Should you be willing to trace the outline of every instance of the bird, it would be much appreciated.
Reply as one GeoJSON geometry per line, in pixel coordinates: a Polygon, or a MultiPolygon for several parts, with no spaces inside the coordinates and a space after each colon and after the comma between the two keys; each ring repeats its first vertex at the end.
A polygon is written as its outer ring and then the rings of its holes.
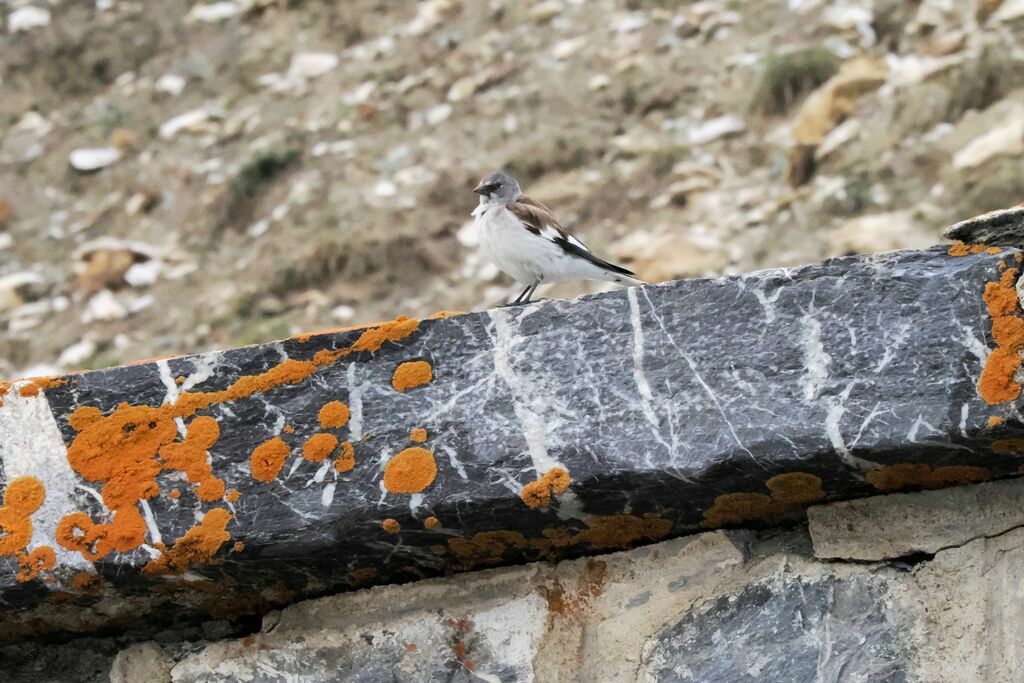
{"type": "Polygon", "coordinates": [[[479,203],[472,213],[481,250],[499,269],[526,287],[517,298],[505,305],[529,304],[539,284],[581,279],[613,282],[629,286],[645,285],[634,272],[599,258],[579,240],[562,227],[547,206],[523,195],[518,182],[506,172],[498,171],[484,177],[473,190],[479,197],[479,203]]]}

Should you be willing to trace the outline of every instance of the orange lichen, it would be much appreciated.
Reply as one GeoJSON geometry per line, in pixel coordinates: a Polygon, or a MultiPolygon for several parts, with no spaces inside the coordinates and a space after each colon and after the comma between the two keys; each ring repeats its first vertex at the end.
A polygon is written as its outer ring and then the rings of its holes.
{"type": "Polygon", "coordinates": [[[18,514],[13,510],[6,508],[0,508],[0,556],[10,556],[17,555],[30,541],[32,534],[32,525],[29,519],[18,514]]]}
{"type": "Polygon", "coordinates": [[[419,326],[419,320],[399,316],[395,320],[368,330],[361,335],[352,348],[356,352],[370,351],[375,352],[379,350],[385,342],[396,342],[406,338],[415,332],[419,326]]]}
{"type": "Polygon", "coordinates": [[[1006,419],[1000,416],[991,416],[988,418],[987,425],[990,427],[994,427],[999,426],[1003,424],[1006,419]]]}
{"type": "Polygon", "coordinates": [[[530,559],[557,559],[559,550],[585,543],[595,550],[626,549],[641,541],[658,541],[668,536],[672,528],[672,521],[654,516],[639,517],[634,515],[623,514],[604,516],[589,516],[586,520],[587,528],[574,532],[567,529],[546,529],[542,538],[527,539],[521,532],[499,530],[480,532],[469,538],[452,538],[447,541],[448,548],[455,557],[454,568],[469,569],[484,565],[493,565],[503,563],[506,553],[512,551],[531,554],[530,559]]]}
{"type": "Polygon", "coordinates": [[[870,471],[866,476],[869,482],[877,489],[883,491],[895,491],[909,487],[929,489],[936,489],[956,485],[986,481],[992,478],[987,470],[972,466],[945,466],[933,470],[931,466],[926,464],[897,464],[870,471]]]}
{"type": "Polygon", "coordinates": [[[338,446],[339,442],[337,438],[332,434],[323,432],[312,435],[302,446],[303,457],[312,462],[321,462],[331,455],[338,446]]]}
{"type": "Polygon", "coordinates": [[[990,247],[989,247],[985,250],[988,254],[992,255],[999,254],[1001,251],[1000,247],[992,246],[990,247]]]}
{"type": "Polygon", "coordinates": [[[383,482],[386,489],[392,493],[420,493],[434,482],[437,472],[436,462],[432,453],[421,447],[412,447],[403,450],[389,460],[385,467],[383,482]]]}
{"type": "MultiPolygon", "coordinates": [[[[157,478],[162,470],[181,470],[198,489],[197,496],[209,503],[224,496],[224,482],[213,475],[206,453],[219,437],[219,426],[211,416],[195,416],[198,411],[306,380],[319,370],[352,353],[379,350],[385,342],[396,342],[418,330],[419,321],[402,317],[364,331],[351,347],[318,351],[311,360],[287,359],[259,374],[240,377],[225,389],[217,391],[182,391],[174,402],[155,407],[120,404],[108,416],[92,405],[78,407],[69,418],[69,425],[78,432],[68,449],[68,460],[75,472],[87,480],[102,482],[102,500],[114,515],[109,523],[95,524],[86,514],[76,513],[61,520],[58,542],[92,560],[101,558],[113,549],[123,552],[139,547],[145,541],[146,525],[136,505],[160,493],[157,478]],[[191,419],[186,436],[178,441],[177,421],[191,419]]],[[[255,448],[250,460],[253,477],[266,483],[276,478],[289,454],[289,448],[279,436],[255,448]]],[[[172,550],[164,562],[170,571],[181,564],[172,550]]],[[[62,381],[43,378],[32,381],[42,390],[62,381]]],[[[196,544],[192,537],[184,539],[186,548],[196,544]]],[[[9,532],[0,542],[11,540],[9,532]]],[[[9,518],[4,524],[15,526],[9,518]]]]}
{"type": "Polygon", "coordinates": [[[393,373],[392,382],[393,387],[398,391],[403,393],[408,390],[424,385],[430,382],[433,377],[431,364],[426,361],[418,360],[420,361],[410,361],[401,363],[393,373]]]}
{"type": "Polygon", "coordinates": [[[335,460],[334,464],[335,470],[339,473],[347,473],[355,468],[354,446],[349,442],[344,442],[341,446],[342,451],[340,456],[335,460]]]}
{"type": "Polygon", "coordinates": [[[399,533],[401,529],[400,525],[398,521],[392,518],[388,518],[383,521],[381,525],[384,531],[390,534],[395,534],[399,533]]]}
{"type": "Polygon", "coordinates": [[[949,247],[948,254],[949,256],[960,257],[968,255],[970,252],[969,246],[961,241],[957,241],[949,247]]]}
{"type": "Polygon", "coordinates": [[[245,543],[241,541],[237,541],[233,544],[232,548],[234,552],[242,552],[245,548],[245,543]]]}
{"type": "Polygon", "coordinates": [[[702,527],[709,528],[740,524],[754,520],[762,519],[786,513],[801,505],[822,500],[825,496],[819,476],[807,473],[795,472],[773,476],[765,484],[771,495],[755,492],[742,492],[723,494],[716,497],[713,506],[703,513],[702,527]]]}
{"type": "Polygon", "coordinates": [[[424,527],[428,529],[436,529],[441,527],[442,525],[438,518],[434,516],[430,516],[424,520],[424,527]]]}
{"type": "Polygon", "coordinates": [[[350,575],[355,582],[360,584],[368,582],[377,576],[378,570],[374,567],[365,567],[357,569],[350,572],[350,575]]]}
{"type": "Polygon", "coordinates": [[[978,384],[979,395],[989,404],[998,404],[1014,400],[1021,394],[1021,384],[1014,378],[1021,365],[1020,351],[1024,346],[1024,320],[1017,314],[1020,308],[1015,286],[1018,269],[1011,268],[1002,273],[998,282],[991,282],[986,285],[983,297],[992,321],[992,332],[996,347],[986,359],[978,384]]]}
{"type": "MultiPolygon", "coordinates": [[[[67,514],[58,522],[55,532],[55,537],[58,544],[64,549],[85,553],[94,551],[91,545],[96,543],[98,538],[94,531],[97,526],[87,514],[79,511],[67,514]],[[92,533],[93,538],[89,538],[92,533]]],[[[105,537],[105,529],[102,537],[105,537]]]]}
{"type": "Polygon", "coordinates": [[[49,546],[41,546],[26,555],[19,556],[19,567],[23,570],[15,575],[16,581],[23,582],[38,578],[40,572],[49,570],[53,568],[56,561],[56,557],[54,549],[49,546]]]}
{"type": "Polygon", "coordinates": [[[287,424],[282,428],[282,432],[287,434],[291,434],[295,432],[295,427],[289,424],[287,424]]]}
{"type": "Polygon", "coordinates": [[[28,383],[23,385],[19,388],[19,392],[22,397],[30,397],[38,395],[39,391],[39,387],[33,383],[28,383]]]}
{"type": "Polygon", "coordinates": [[[986,250],[985,244],[975,244],[970,246],[970,254],[979,254],[986,250]]]}
{"type": "Polygon", "coordinates": [[[564,468],[556,467],[548,471],[539,479],[524,486],[520,493],[520,497],[527,506],[535,509],[549,507],[553,494],[559,494],[565,491],[572,482],[568,472],[564,468]]]}
{"type": "Polygon", "coordinates": [[[176,488],[168,491],[168,497],[174,500],[178,500],[181,495],[181,491],[176,488]]]}
{"type": "Polygon", "coordinates": [[[98,591],[102,585],[102,579],[97,575],[91,572],[85,571],[81,571],[75,575],[72,581],[72,588],[79,592],[90,593],[94,593],[98,591]]]}
{"type": "Polygon", "coordinates": [[[333,401],[326,404],[320,409],[318,417],[320,425],[325,429],[334,429],[344,427],[348,422],[350,418],[350,412],[347,405],[339,401],[333,401]]]}
{"type": "Polygon", "coordinates": [[[1010,439],[997,440],[992,443],[992,448],[996,453],[1004,455],[1019,454],[1024,453],[1024,439],[1018,438],[1010,439]]]}
{"type": "Polygon", "coordinates": [[[585,542],[595,549],[617,549],[626,548],[641,540],[659,540],[668,535],[672,528],[671,520],[654,517],[640,517],[625,515],[592,516],[587,519],[588,528],[577,533],[571,540],[573,544],[585,542]]]}
{"type": "Polygon", "coordinates": [[[214,418],[207,416],[200,416],[193,419],[188,425],[185,441],[167,444],[160,449],[159,454],[164,463],[164,469],[172,469],[185,473],[189,481],[198,485],[197,495],[202,501],[211,502],[221,499],[225,493],[225,485],[222,480],[213,475],[212,469],[207,460],[207,451],[218,439],[220,435],[219,425],[214,418]]]}
{"type": "Polygon", "coordinates": [[[431,315],[428,319],[442,319],[464,314],[464,312],[459,311],[439,310],[431,315]]]}
{"type": "Polygon", "coordinates": [[[549,617],[548,623],[550,628],[556,617],[578,620],[586,611],[590,602],[603,593],[607,570],[607,563],[601,560],[587,559],[585,566],[585,571],[577,591],[571,594],[566,591],[561,581],[557,576],[553,578],[551,587],[545,587],[549,617]]]}
{"type": "Polygon", "coordinates": [[[11,481],[8,485],[3,498],[4,505],[0,509],[0,556],[18,556],[31,539],[34,530],[30,516],[37,511],[45,500],[45,488],[37,478],[30,476],[21,476],[11,481]]]}
{"type": "Polygon", "coordinates": [[[144,566],[143,572],[153,574],[183,574],[191,565],[209,563],[222,545],[231,538],[226,528],[231,518],[229,511],[223,508],[214,508],[206,513],[201,521],[190,529],[174,543],[173,547],[165,549],[160,557],[151,561],[144,566]]]}
{"type": "Polygon", "coordinates": [[[232,489],[226,494],[225,500],[232,503],[237,502],[241,496],[240,492],[236,489],[232,489]]]}
{"type": "Polygon", "coordinates": [[[8,485],[3,498],[5,508],[11,509],[27,518],[41,507],[45,499],[45,489],[41,481],[33,476],[21,476],[11,481],[8,485]]]}
{"type": "Polygon", "coordinates": [[[250,466],[253,478],[261,482],[267,483],[272,481],[276,478],[290,453],[290,447],[279,437],[274,437],[262,443],[253,450],[250,459],[250,466]]]}
{"type": "Polygon", "coordinates": [[[414,428],[410,430],[409,437],[411,441],[418,443],[424,443],[428,437],[427,430],[423,428],[414,428]]]}

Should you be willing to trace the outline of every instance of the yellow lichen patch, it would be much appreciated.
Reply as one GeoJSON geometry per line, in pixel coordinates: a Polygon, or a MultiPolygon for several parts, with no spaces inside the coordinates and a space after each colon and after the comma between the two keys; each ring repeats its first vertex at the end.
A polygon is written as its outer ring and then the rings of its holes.
{"type": "Polygon", "coordinates": [[[772,495],[754,492],[740,492],[721,495],[717,496],[712,507],[704,512],[701,526],[707,528],[741,524],[750,521],[780,515],[802,505],[824,499],[825,493],[821,486],[821,479],[814,474],[795,472],[775,475],[766,482],[766,487],[772,495]]]}
{"type": "Polygon", "coordinates": [[[347,473],[355,468],[354,446],[350,442],[346,442],[341,445],[342,451],[340,456],[335,460],[334,464],[335,470],[339,473],[347,473]]]}
{"type": "Polygon", "coordinates": [[[393,373],[392,382],[393,387],[398,391],[403,393],[409,390],[429,383],[433,379],[431,363],[421,360],[419,361],[410,361],[401,363],[393,373]]]}
{"type": "Polygon", "coordinates": [[[966,256],[970,253],[970,249],[968,245],[961,241],[957,241],[952,245],[950,246],[947,252],[949,256],[958,257],[966,256]]]}
{"type": "Polygon", "coordinates": [[[948,466],[935,469],[926,464],[897,464],[870,471],[866,476],[869,482],[877,489],[883,491],[895,491],[910,487],[917,488],[934,489],[957,485],[990,480],[990,474],[985,469],[971,466],[948,466]]]}
{"type": "Polygon", "coordinates": [[[181,575],[193,565],[209,563],[224,543],[230,540],[230,534],[225,530],[231,518],[229,511],[223,508],[214,508],[206,513],[201,522],[190,529],[174,543],[173,547],[165,549],[160,557],[151,561],[144,566],[143,572],[151,574],[166,574],[181,575]]]}
{"type": "Polygon", "coordinates": [[[23,570],[16,574],[16,580],[20,582],[25,582],[39,577],[40,572],[49,570],[53,568],[56,561],[56,557],[54,549],[48,546],[41,546],[26,554],[19,556],[19,567],[23,570]]]}
{"type": "Polygon", "coordinates": [[[439,519],[434,516],[430,516],[424,520],[424,527],[427,529],[436,529],[441,527],[442,525],[439,519]]]}
{"type": "Polygon", "coordinates": [[[989,404],[998,404],[1014,400],[1021,394],[1021,386],[1014,377],[1021,365],[1020,351],[1024,346],[1024,322],[1018,314],[1020,308],[1015,286],[1018,269],[1011,268],[1002,273],[999,281],[987,283],[983,297],[992,321],[992,332],[996,347],[986,359],[978,384],[979,395],[989,404]]]}
{"type": "Polygon", "coordinates": [[[385,468],[383,479],[385,488],[392,493],[420,493],[434,482],[437,472],[436,462],[432,453],[421,447],[411,447],[402,451],[389,460],[385,468]]]}
{"type": "Polygon", "coordinates": [[[339,401],[333,401],[326,404],[320,409],[318,417],[321,427],[325,429],[334,429],[344,427],[348,422],[350,418],[350,412],[347,405],[339,401]]]}
{"type": "Polygon", "coordinates": [[[306,459],[312,462],[321,462],[333,453],[338,446],[338,439],[332,434],[324,432],[320,432],[310,437],[304,444],[302,449],[303,455],[306,459]]]}
{"type": "Polygon", "coordinates": [[[423,428],[414,428],[410,430],[409,437],[411,441],[418,443],[425,443],[428,437],[427,430],[423,428]]]}
{"type": "Polygon", "coordinates": [[[520,493],[520,497],[527,506],[535,509],[549,507],[552,495],[564,492],[572,482],[568,472],[564,468],[556,467],[548,471],[539,479],[524,486],[520,493]]]}
{"type": "Polygon", "coordinates": [[[398,521],[392,518],[388,518],[383,521],[381,525],[384,531],[390,534],[395,534],[400,533],[401,527],[398,521]]]}
{"type": "Polygon", "coordinates": [[[18,556],[31,540],[33,532],[33,526],[30,518],[41,506],[45,498],[45,490],[42,484],[37,478],[30,476],[23,476],[14,479],[8,485],[3,498],[4,505],[0,509],[0,556],[18,556]]]}
{"type": "Polygon", "coordinates": [[[276,478],[290,453],[290,447],[279,437],[275,437],[262,443],[253,450],[250,459],[250,467],[253,478],[261,482],[268,483],[276,478]]]}
{"type": "Polygon", "coordinates": [[[1014,439],[1009,439],[997,440],[992,443],[992,447],[995,452],[1003,455],[1024,454],[1024,439],[1016,438],[1014,439]]]}

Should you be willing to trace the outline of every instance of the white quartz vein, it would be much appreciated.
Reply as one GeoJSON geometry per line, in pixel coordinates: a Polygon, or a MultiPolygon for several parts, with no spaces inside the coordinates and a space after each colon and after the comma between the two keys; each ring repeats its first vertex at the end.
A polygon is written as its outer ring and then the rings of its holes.
{"type": "Polygon", "coordinates": [[[898,349],[910,338],[911,328],[910,323],[903,323],[891,338],[886,340],[886,346],[883,355],[874,371],[878,373],[885,369],[895,356],[898,349]]]}
{"type": "Polygon", "coordinates": [[[14,383],[5,396],[0,411],[0,461],[8,482],[22,476],[36,477],[44,486],[46,495],[42,505],[32,516],[33,535],[29,542],[30,550],[44,545],[54,548],[59,565],[93,571],[93,565],[76,552],[67,551],[56,543],[54,534],[60,519],[77,510],[75,497],[76,477],[68,462],[66,446],[43,390],[31,396],[22,396],[19,389],[28,382],[14,383]]]}
{"type": "Polygon", "coordinates": [[[364,387],[356,381],[356,375],[357,363],[350,363],[347,368],[348,402],[350,413],[349,426],[350,440],[357,441],[361,440],[363,436],[362,430],[363,416],[363,411],[362,394],[364,387]]]}
{"type": "MultiPolygon", "coordinates": [[[[668,330],[663,319],[657,312],[647,292],[643,291],[648,303],[652,318],[656,321],[671,345],[686,362],[697,381],[704,390],[720,415],[733,439],[742,450],[756,462],[757,461],[753,454],[742,442],[713,389],[708,385],[700,374],[695,362],[677,343],[668,330]]],[[[672,437],[674,443],[675,437],[673,432],[672,437]]]]}
{"type": "Polygon", "coordinates": [[[506,310],[493,309],[488,311],[493,323],[493,360],[496,373],[509,387],[514,411],[519,421],[535,471],[539,477],[560,463],[549,455],[547,446],[548,434],[548,425],[544,416],[545,397],[535,390],[531,383],[516,373],[511,364],[510,357],[517,344],[522,340],[518,333],[518,323],[514,330],[510,321],[514,316],[506,310]]]}
{"type": "Polygon", "coordinates": [[[162,538],[154,515],[148,503],[145,499],[140,499],[139,502],[142,508],[145,521],[149,530],[151,541],[154,544],[158,544],[162,543],[162,538]]]}
{"type": "Polygon", "coordinates": [[[803,330],[801,338],[801,343],[803,348],[806,373],[802,379],[804,401],[812,401],[817,398],[822,387],[829,374],[829,367],[833,358],[825,351],[821,336],[821,323],[810,314],[806,314],[802,320],[803,330]]]}
{"type": "Polygon", "coordinates": [[[866,471],[877,469],[882,467],[877,463],[855,456],[845,442],[842,433],[840,425],[841,420],[846,411],[845,403],[848,399],[856,383],[855,380],[850,382],[839,396],[829,396],[826,402],[828,407],[825,422],[825,431],[836,452],[845,464],[855,469],[866,471]]]}
{"type": "Polygon", "coordinates": [[[627,295],[630,306],[630,318],[633,331],[633,375],[640,397],[641,408],[646,418],[657,431],[660,427],[660,421],[653,408],[653,395],[645,374],[643,365],[644,353],[644,340],[639,305],[635,288],[628,288],[627,295]]]}

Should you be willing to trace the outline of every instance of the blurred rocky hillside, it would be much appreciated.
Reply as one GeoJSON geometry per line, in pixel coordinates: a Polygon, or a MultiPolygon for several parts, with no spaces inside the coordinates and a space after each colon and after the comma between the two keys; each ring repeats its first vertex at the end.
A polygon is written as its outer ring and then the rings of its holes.
{"type": "MultiPolygon", "coordinates": [[[[470,221],[475,180],[494,168],[507,168],[596,251],[627,263],[650,281],[799,264],[841,254],[927,246],[948,222],[1024,200],[1024,0],[708,0],[697,2],[626,0],[462,1],[318,0],[5,0],[0,9],[0,376],[46,373],[262,341],[305,331],[394,317],[489,307],[514,293],[512,283],[476,255],[470,221]]],[[[595,285],[565,284],[542,290],[542,296],[574,296],[595,285]]]]}

